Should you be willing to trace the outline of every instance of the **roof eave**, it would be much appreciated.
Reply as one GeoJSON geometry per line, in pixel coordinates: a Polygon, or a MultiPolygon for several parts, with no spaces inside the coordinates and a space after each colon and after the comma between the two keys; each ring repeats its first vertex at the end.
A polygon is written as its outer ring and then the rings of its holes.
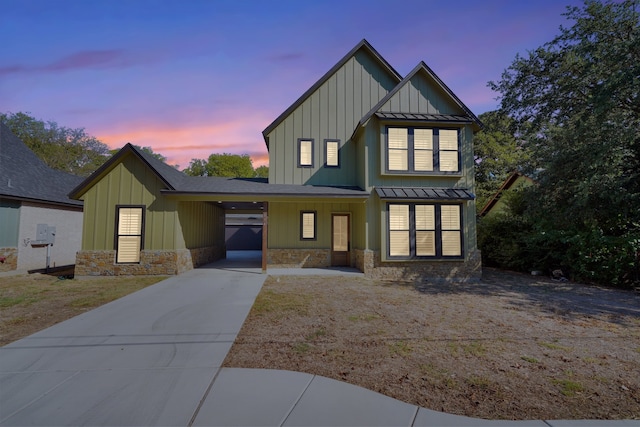
{"type": "Polygon", "coordinates": [[[174,187],[139,153],[131,143],[128,143],[103,164],[69,193],[68,196],[72,199],[79,200],[82,195],[92,186],[93,182],[99,179],[102,175],[107,173],[111,168],[121,161],[122,158],[129,153],[132,153],[148,167],[152,170],[157,177],[170,189],[174,189],[174,187]]]}

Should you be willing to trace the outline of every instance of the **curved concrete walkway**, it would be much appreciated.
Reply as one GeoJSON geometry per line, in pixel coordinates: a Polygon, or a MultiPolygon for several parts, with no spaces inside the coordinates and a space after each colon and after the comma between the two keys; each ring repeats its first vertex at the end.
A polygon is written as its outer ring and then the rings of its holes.
{"type": "MultiPolygon", "coordinates": [[[[115,426],[312,425],[491,426],[565,426],[588,425],[608,426],[627,425],[640,426],[640,421],[489,421],[449,415],[413,406],[362,388],[321,377],[288,371],[220,368],[266,277],[256,265],[240,261],[227,260],[171,278],[6,346],[0,349],[0,425],[76,426],[85,425],[115,426]]],[[[355,271],[317,270],[286,270],[294,274],[360,274],[355,271]]]]}

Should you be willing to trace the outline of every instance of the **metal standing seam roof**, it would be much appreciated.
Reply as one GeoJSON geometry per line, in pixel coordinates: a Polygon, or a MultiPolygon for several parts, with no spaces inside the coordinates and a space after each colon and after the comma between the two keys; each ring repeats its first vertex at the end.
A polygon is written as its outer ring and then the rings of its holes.
{"type": "Polygon", "coordinates": [[[404,187],[376,187],[375,190],[378,195],[381,199],[392,200],[392,199],[421,200],[471,200],[475,199],[475,195],[468,190],[464,189],[444,188],[440,188],[414,187],[410,188],[404,187]]]}
{"type": "Polygon", "coordinates": [[[437,122],[446,122],[464,124],[473,123],[473,119],[466,115],[435,114],[402,113],[400,112],[376,112],[375,114],[378,118],[386,120],[418,121],[437,122]]]}

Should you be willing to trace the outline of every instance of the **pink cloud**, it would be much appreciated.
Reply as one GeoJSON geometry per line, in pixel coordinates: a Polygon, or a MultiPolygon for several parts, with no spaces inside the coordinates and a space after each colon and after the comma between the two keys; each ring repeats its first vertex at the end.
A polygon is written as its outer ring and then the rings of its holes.
{"type": "Polygon", "coordinates": [[[145,122],[121,124],[116,128],[112,128],[93,131],[99,139],[113,149],[122,147],[127,141],[139,146],[150,147],[156,152],[166,156],[169,164],[178,164],[182,170],[187,167],[192,159],[205,159],[214,153],[249,154],[253,161],[254,167],[268,164],[268,154],[260,131],[254,128],[256,122],[244,116],[242,119],[226,121],[222,123],[209,123],[205,122],[195,123],[162,124],[145,122]],[[254,126],[248,127],[252,122],[254,126]]]}
{"type": "Polygon", "coordinates": [[[60,72],[62,71],[103,68],[126,67],[138,62],[142,62],[139,56],[135,59],[124,50],[120,49],[110,49],[106,50],[92,50],[80,51],[60,58],[48,63],[36,65],[15,64],[0,68],[0,75],[9,75],[27,73],[37,73],[60,72]]]}

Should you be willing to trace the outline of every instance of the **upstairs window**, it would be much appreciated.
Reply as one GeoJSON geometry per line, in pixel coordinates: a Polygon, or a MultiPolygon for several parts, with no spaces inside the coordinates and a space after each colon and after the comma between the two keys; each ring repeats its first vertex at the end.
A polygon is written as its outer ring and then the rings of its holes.
{"type": "Polygon", "coordinates": [[[423,128],[409,127],[387,127],[386,154],[386,171],[390,173],[450,173],[460,172],[459,130],[455,129],[423,128]]]}
{"type": "Polygon", "coordinates": [[[143,248],[144,234],[144,206],[116,206],[116,219],[117,223],[116,232],[116,263],[140,263],[140,253],[143,248]]]}
{"type": "Polygon", "coordinates": [[[340,165],[339,158],[340,140],[331,140],[327,139],[325,142],[325,167],[339,167],[340,165]]]}
{"type": "Polygon", "coordinates": [[[313,151],[314,139],[298,139],[298,167],[313,167],[313,151]]]}

